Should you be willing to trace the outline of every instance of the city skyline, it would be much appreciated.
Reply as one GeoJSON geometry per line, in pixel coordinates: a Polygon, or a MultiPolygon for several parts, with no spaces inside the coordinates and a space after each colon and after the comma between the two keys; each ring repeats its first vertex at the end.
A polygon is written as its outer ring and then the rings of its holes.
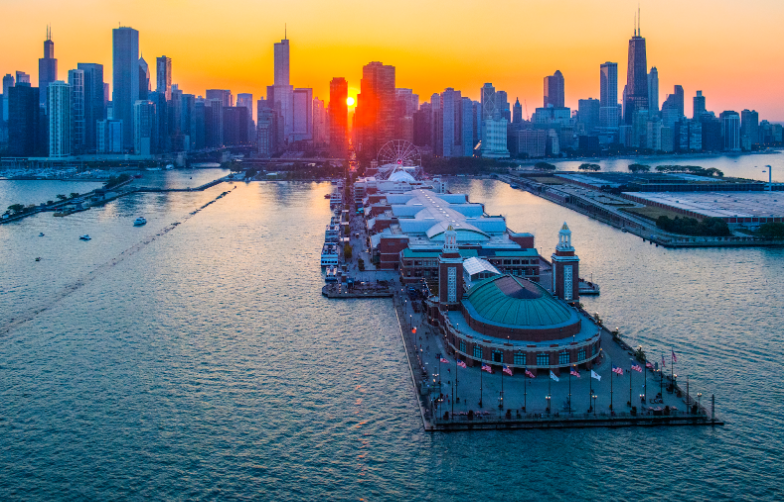
{"type": "MultiPolygon", "coordinates": [[[[444,26],[428,26],[412,17],[406,30],[378,33],[376,28],[397,18],[398,12],[383,20],[374,15],[360,22],[356,18],[369,9],[346,1],[345,17],[337,22],[338,30],[314,29],[314,23],[323,23],[327,8],[304,1],[300,2],[306,9],[272,8],[259,27],[242,29],[258,8],[241,1],[230,4],[249,9],[230,31],[205,24],[204,18],[224,16],[206,5],[198,17],[196,5],[184,12],[181,24],[169,26],[143,15],[142,9],[98,7],[89,24],[65,14],[60,6],[48,6],[42,12],[12,4],[8,10],[20,17],[0,44],[7,56],[3,73],[25,71],[37,83],[36,65],[48,16],[58,20],[52,28],[60,68],[75,68],[78,62],[102,63],[111,75],[111,30],[119,25],[109,17],[122,18],[122,24],[140,31],[139,53],[166,54],[176,67],[175,80],[183,91],[199,95],[209,88],[224,88],[264,96],[266,86],[273,82],[273,42],[282,38],[286,23],[291,44],[291,80],[312,88],[314,96],[328,96],[330,79],[342,75],[349,83],[349,96],[357,96],[362,66],[373,60],[397,67],[397,85],[426,96],[452,86],[477,101],[482,84],[489,81],[528,105],[529,113],[542,98],[541,79],[559,69],[567,82],[565,104],[575,110],[579,99],[600,97],[596,68],[607,60],[619,63],[618,80],[625,83],[627,42],[632,34],[636,6],[630,2],[614,2],[591,8],[567,1],[574,8],[562,10],[555,20],[538,6],[504,5],[505,10],[529,20],[523,30],[495,30],[482,23],[483,13],[459,6],[451,16],[455,21],[473,13],[472,31],[487,41],[479,50],[455,32],[444,32],[444,26]],[[536,37],[547,29],[560,33],[560,37],[536,37]],[[601,21],[602,30],[593,29],[601,21]]],[[[700,89],[709,98],[712,111],[748,108],[773,121],[784,120],[784,106],[776,98],[780,56],[766,45],[767,25],[783,7],[770,3],[732,11],[726,1],[717,5],[726,15],[713,17],[710,27],[700,27],[703,35],[697,38],[685,22],[709,3],[700,1],[684,6],[670,2],[642,5],[641,30],[647,40],[648,66],[660,69],[660,103],[674,85],[683,85],[686,96],[692,96],[700,89]],[[677,9],[681,16],[668,16],[668,9],[677,9]],[[755,38],[740,36],[746,30],[752,30],[755,38]],[[722,30],[737,34],[727,38],[722,30]]],[[[436,8],[434,4],[419,7],[421,13],[436,8]]],[[[174,6],[162,5],[164,13],[174,6]]],[[[685,112],[691,116],[689,99],[685,112]]]]}

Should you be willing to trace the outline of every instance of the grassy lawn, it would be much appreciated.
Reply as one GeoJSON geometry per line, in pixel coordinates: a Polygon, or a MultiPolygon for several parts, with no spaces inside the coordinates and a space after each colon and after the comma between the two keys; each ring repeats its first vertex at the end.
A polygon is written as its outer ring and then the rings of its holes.
{"type": "MultiPolygon", "coordinates": [[[[624,208],[622,210],[656,221],[659,216],[666,216],[674,220],[675,216],[682,218],[685,216],[672,210],[651,206],[647,206],[642,208],[624,208]]],[[[701,222],[703,218],[694,218],[701,222]]]]}
{"type": "Polygon", "coordinates": [[[551,185],[561,185],[566,183],[564,181],[554,177],[534,177],[533,180],[539,183],[551,185]]]}

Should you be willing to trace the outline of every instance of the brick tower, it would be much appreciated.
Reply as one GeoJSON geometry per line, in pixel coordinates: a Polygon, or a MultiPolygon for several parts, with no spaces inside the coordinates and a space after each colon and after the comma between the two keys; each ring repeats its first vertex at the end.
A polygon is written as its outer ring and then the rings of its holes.
{"type": "Polygon", "coordinates": [[[552,256],[553,272],[553,289],[555,296],[569,302],[579,300],[579,257],[575,254],[575,250],[571,244],[571,232],[565,222],[559,232],[559,241],[555,252],[552,256]]]}

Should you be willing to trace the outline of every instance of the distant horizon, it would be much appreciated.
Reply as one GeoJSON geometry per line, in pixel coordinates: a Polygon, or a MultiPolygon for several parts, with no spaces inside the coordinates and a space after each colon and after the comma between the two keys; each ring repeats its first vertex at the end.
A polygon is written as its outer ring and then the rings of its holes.
{"type": "MultiPolygon", "coordinates": [[[[352,98],[359,93],[362,66],[376,60],[396,67],[396,87],[413,89],[423,103],[434,93],[451,87],[478,101],[480,88],[486,81],[507,92],[511,106],[518,97],[529,117],[542,103],[542,81],[558,69],[564,74],[566,105],[576,111],[578,99],[599,98],[599,66],[606,61],[618,62],[619,103],[626,77],[628,40],[632,37],[638,3],[621,0],[605,1],[601,7],[589,7],[576,0],[564,0],[555,13],[551,5],[496,4],[490,14],[478,4],[464,5],[434,1],[424,5],[404,0],[383,15],[366,3],[350,0],[325,5],[311,0],[296,0],[285,5],[260,5],[244,0],[230,0],[217,6],[203,0],[190,3],[138,1],[132,6],[106,5],[80,0],[63,5],[43,0],[7,5],[9,23],[0,47],[5,56],[0,74],[29,73],[34,86],[38,80],[38,58],[42,57],[47,26],[51,24],[60,81],[66,79],[67,71],[81,62],[104,64],[105,81],[112,85],[112,29],[120,25],[140,31],[140,53],[148,62],[164,54],[172,59],[173,80],[185,93],[204,96],[206,89],[230,89],[233,94],[252,93],[255,101],[266,94],[266,86],[272,84],[273,44],[283,38],[285,25],[291,42],[291,85],[313,88],[314,97],[329,101],[329,81],[334,77],[346,77],[352,98]],[[499,21],[511,22],[519,18],[518,27],[505,28],[499,21]],[[148,16],[153,6],[160,15],[148,16]]],[[[784,104],[778,97],[784,59],[776,41],[775,20],[784,17],[784,5],[765,0],[742,8],[735,3],[697,0],[686,5],[670,0],[642,3],[641,35],[647,39],[648,68],[658,67],[661,104],[677,83],[685,88],[685,114],[691,117],[692,99],[698,89],[706,95],[708,111],[757,110],[761,120],[784,123],[784,104]],[[705,17],[710,12],[710,23],[693,23],[705,17]]],[[[150,65],[153,83],[155,67],[150,65]]]]}

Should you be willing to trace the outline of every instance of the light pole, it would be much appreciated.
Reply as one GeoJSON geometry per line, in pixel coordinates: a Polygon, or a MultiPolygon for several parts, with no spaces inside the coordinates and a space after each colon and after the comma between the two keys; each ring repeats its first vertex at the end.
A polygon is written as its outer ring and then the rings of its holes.
{"type": "Polygon", "coordinates": [[[701,398],[702,394],[701,392],[697,394],[698,398],[698,411],[701,415],[702,413],[701,402],[701,398]]]}
{"type": "Polygon", "coordinates": [[[596,416],[596,402],[597,396],[596,394],[592,394],[591,397],[593,398],[594,402],[593,409],[595,418],[596,416]]]}

